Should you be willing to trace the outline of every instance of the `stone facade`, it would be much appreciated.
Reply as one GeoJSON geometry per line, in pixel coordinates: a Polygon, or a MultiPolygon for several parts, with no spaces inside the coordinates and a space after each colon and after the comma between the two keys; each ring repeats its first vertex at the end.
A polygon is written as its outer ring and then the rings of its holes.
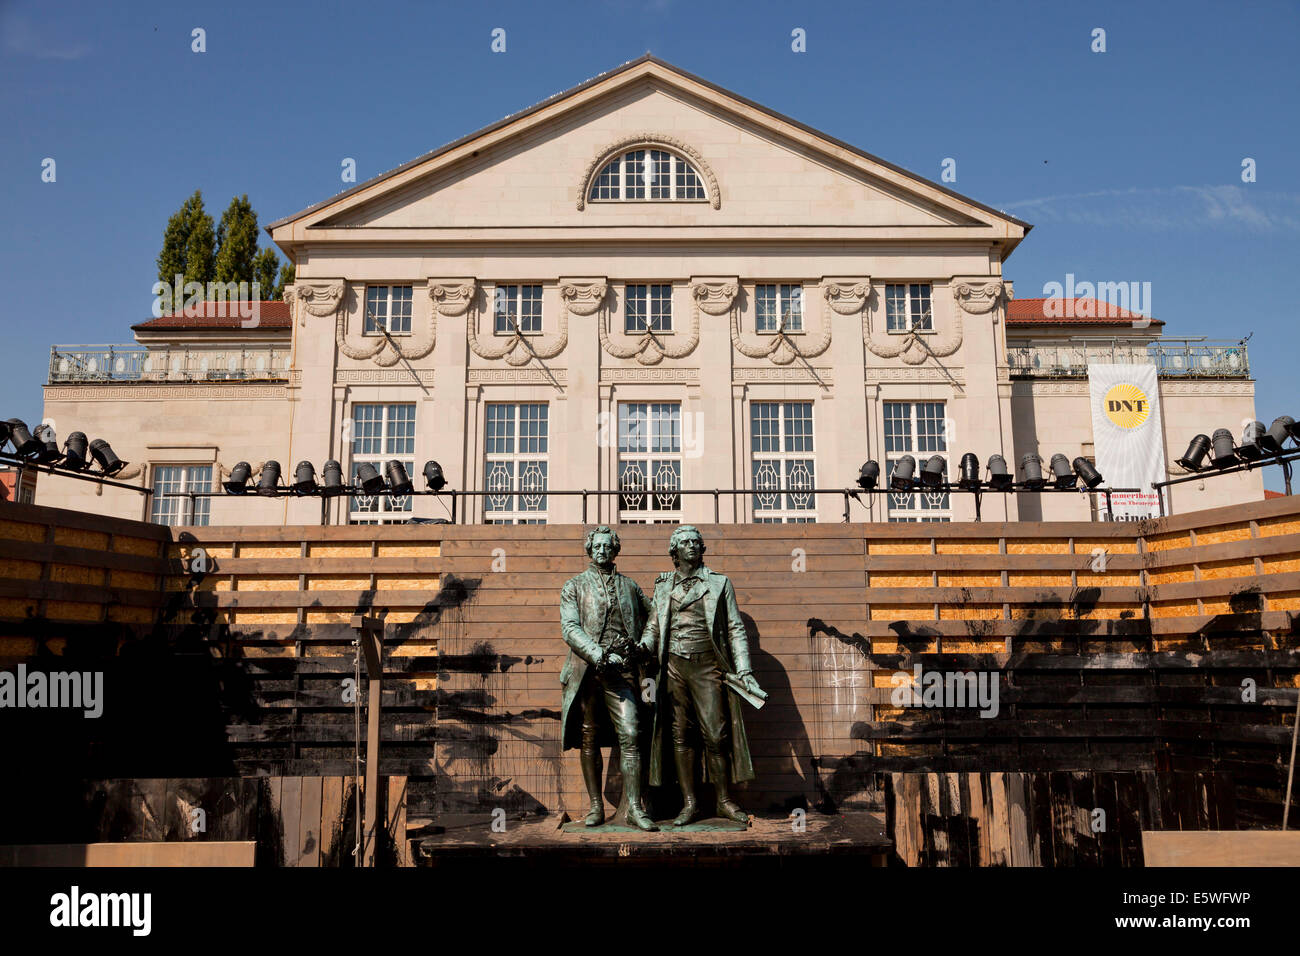
{"type": "MultiPolygon", "coordinates": [[[[45,410],[61,427],[106,436],[142,483],[162,464],[211,463],[217,475],[237,461],[279,460],[288,479],[297,461],[337,459],[350,469],[361,435],[377,428],[415,468],[436,458],[452,488],[481,490],[545,471],[546,488],[611,492],[629,467],[675,468],[680,489],[750,487],[756,455],[779,481],[811,463],[817,487],[851,487],[864,459],[886,460],[886,429],[910,431],[914,443],[942,420],[950,474],[964,451],[1016,461],[1024,451],[1089,455],[1091,436],[1086,380],[1012,377],[1007,336],[1030,342],[1042,331],[1008,332],[1007,305],[1014,293],[1002,265],[1030,227],[646,56],[268,228],[275,242],[298,266],[287,328],[257,334],[293,350],[282,380],[50,384],[45,410]],[[670,164],[641,177],[642,193],[666,188],[675,198],[595,199],[604,169],[629,153],[670,164]],[[640,407],[665,429],[662,455],[619,434],[620,406],[640,424],[640,407]],[[496,326],[502,295],[518,321],[518,288],[540,289],[540,327],[496,326]],[[915,287],[928,292],[929,327],[907,332],[889,329],[891,302],[917,307],[915,287]],[[629,332],[629,310],[664,308],[655,288],[668,286],[672,329],[629,332]],[[801,290],[800,328],[760,329],[760,312],[770,300],[782,308],[801,290]],[[364,327],[378,287],[386,308],[410,313],[386,335],[364,327]],[[512,445],[537,432],[537,406],[545,406],[545,452],[512,445]],[[772,427],[776,451],[754,450],[758,419],[772,427]]],[[[1169,462],[1192,434],[1253,417],[1253,383],[1245,377],[1212,383],[1161,380],[1169,462]]],[[[319,499],[213,499],[210,523],[316,523],[322,519],[319,499]]],[[[38,503],[142,517],[144,496],[43,476],[38,503]]],[[[985,499],[983,520],[1089,517],[1087,496],[999,497],[985,499]]],[[[679,508],[636,508],[608,493],[588,505],[587,520],[713,520],[714,498],[685,496],[679,508]]],[[[1258,472],[1177,489],[1177,511],[1263,498],[1258,472]]],[[[807,511],[778,498],[774,516],[842,520],[843,497],[825,494],[807,511]]],[[[581,500],[552,495],[534,516],[553,523],[581,521],[581,500]]],[[[969,496],[953,495],[948,508],[908,510],[909,515],[967,520],[975,516],[969,496]]],[[[470,501],[460,520],[530,516],[520,505],[487,513],[483,498],[470,501]]],[[[720,498],[721,520],[754,520],[753,500],[720,498]]],[[[445,517],[446,501],[417,496],[405,516],[445,517]]],[[[878,497],[869,512],[853,503],[853,520],[886,520],[886,500],[878,497]]],[[[328,507],[331,523],[358,516],[344,497],[328,507]]],[[[629,160],[617,187],[634,194],[629,160]]],[[[210,345],[178,331],[172,344],[210,345]]]]}

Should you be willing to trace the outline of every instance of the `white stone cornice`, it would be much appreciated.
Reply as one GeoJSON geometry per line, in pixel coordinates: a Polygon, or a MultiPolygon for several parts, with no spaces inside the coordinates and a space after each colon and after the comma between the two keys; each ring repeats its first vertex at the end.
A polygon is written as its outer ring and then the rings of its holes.
{"type": "Polygon", "coordinates": [[[579,316],[589,316],[597,312],[603,303],[608,291],[608,284],[605,277],[596,277],[578,278],[562,277],[559,281],[559,291],[561,299],[568,311],[579,316]]]}
{"type": "Polygon", "coordinates": [[[341,304],[346,287],[346,281],[342,279],[304,279],[284,288],[283,299],[291,304],[291,308],[297,311],[299,324],[304,326],[308,314],[318,317],[326,317],[334,314],[341,304]]]}
{"type": "Polygon", "coordinates": [[[439,314],[451,317],[464,315],[473,303],[477,290],[477,280],[473,278],[431,278],[428,281],[427,293],[433,302],[435,311],[439,314]]]}
{"type": "Polygon", "coordinates": [[[954,299],[958,306],[968,314],[985,314],[991,312],[1004,297],[1009,298],[1007,289],[1001,278],[986,276],[953,276],[950,283],[954,299]]]}
{"type": "Polygon", "coordinates": [[[852,315],[861,311],[871,293],[871,277],[822,277],[821,284],[825,300],[836,313],[843,315],[852,315]]]}

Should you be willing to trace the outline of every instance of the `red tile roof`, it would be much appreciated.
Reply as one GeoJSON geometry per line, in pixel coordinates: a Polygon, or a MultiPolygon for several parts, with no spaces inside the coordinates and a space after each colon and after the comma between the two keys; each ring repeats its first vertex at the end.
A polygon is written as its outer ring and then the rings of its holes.
{"type": "Polygon", "coordinates": [[[1285,497],[1285,493],[1266,489],[1265,488],[1264,495],[1266,500],[1277,498],[1285,497]]]}
{"type": "MultiPolygon", "coordinates": [[[[1093,298],[1084,297],[1071,300],[1040,298],[1014,299],[1008,304],[1008,325],[1117,325],[1130,326],[1134,320],[1146,320],[1144,316],[1093,298]]],[[[1163,320],[1149,319],[1151,325],[1164,325],[1163,320]]]]}
{"type": "MultiPolygon", "coordinates": [[[[210,329],[214,330],[244,328],[243,323],[250,320],[240,315],[241,308],[247,314],[249,303],[221,302],[205,302],[194,307],[194,311],[203,310],[199,315],[167,315],[130,326],[134,330],[210,329]]],[[[258,308],[259,329],[289,329],[291,325],[290,303],[282,301],[261,301],[256,304],[258,308]]]]}

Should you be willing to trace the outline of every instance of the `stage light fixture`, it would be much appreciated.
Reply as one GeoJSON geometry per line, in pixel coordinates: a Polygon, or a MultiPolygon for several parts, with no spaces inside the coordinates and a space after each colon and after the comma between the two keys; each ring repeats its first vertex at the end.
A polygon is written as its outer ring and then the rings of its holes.
{"type": "Polygon", "coordinates": [[[435,461],[431,460],[426,462],[423,468],[423,474],[429,489],[438,492],[447,484],[440,465],[435,461]]]}
{"type": "Polygon", "coordinates": [[[265,497],[276,497],[281,473],[281,464],[273,459],[265,462],[262,468],[257,488],[256,494],[265,497]]]}
{"type": "Polygon", "coordinates": [[[298,495],[313,495],[318,489],[314,468],[310,461],[305,460],[298,463],[295,470],[295,478],[291,489],[298,495]]]}
{"type": "Polygon", "coordinates": [[[1094,465],[1085,457],[1076,457],[1073,462],[1073,468],[1078,478],[1082,480],[1087,488],[1093,489],[1103,481],[1103,477],[1094,465]]]}
{"type": "Polygon", "coordinates": [[[1261,441],[1265,434],[1262,422],[1254,421],[1245,423],[1240,442],[1237,447],[1237,452],[1243,460],[1254,461],[1260,459],[1266,454],[1266,450],[1261,441]]]}
{"type": "Polygon", "coordinates": [[[1265,433],[1259,439],[1260,446],[1266,454],[1280,454],[1283,450],[1283,445],[1288,435],[1294,437],[1296,433],[1296,421],[1289,416],[1284,415],[1276,418],[1265,433]]]}
{"type": "Polygon", "coordinates": [[[1042,472],[1042,462],[1041,457],[1034,453],[1028,453],[1022,456],[1020,464],[1024,475],[1024,485],[1031,490],[1040,490],[1047,484],[1042,472]]]}
{"type": "Polygon", "coordinates": [[[1005,459],[1001,454],[994,454],[988,460],[988,466],[990,474],[988,485],[991,491],[1008,491],[1012,489],[1014,481],[1013,477],[1008,471],[1005,459]]]}
{"type": "Polygon", "coordinates": [[[895,461],[890,480],[890,488],[895,491],[909,491],[912,487],[916,464],[915,459],[910,455],[905,455],[895,461]]]}
{"type": "Polygon", "coordinates": [[[870,491],[876,487],[879,479],[880,467],[878,463],[874,460],[869,460],[861,466],[857,482],[862,489],[870,491]]]}
{"type": "Polygon", "coordinates": [[[87,435],[79,430],[70,434],[64,444],[63,467],[75,471],[85,471],[89,465],[89,449],[87,435]]]}
{"type": "Polygon", "coordinates": [[[53,465],[62,461],[64,456],[57,443],[57,436],[53,428],[43,423],[34,429],[34,438],[42,444],[35,457],[40,464],[53,465]]]}
{"type": "Polygon", "coordinates": [[[344,493],[341,464],[336,460],[331,459],[326,461],[323,468],[323,484],[320,489],[322,496],[328,498],[338,497],[344,493]]]}
{"type": "Polygon", "coordinates": [[[358,465],[357,481],[361,485],[364,495],[374,495],[384,490],[384,480],[372,463],[365,462],[358,465]]]}
{"type": "Polygon", "coordinates": [[[410,495],[415,489],[403,464],[397,460],[389,460],[386,465],[386,472],[388,484],[393,495],[410,495]]]}
{"type": "Polygon", "coordinates": [[[1232,432],[1225,428],[1215,429],[1212,438],[1212,463],[1216,468],[1223,469],[1239,464],[1239,459],[1235,451],[1232,432]]]}
{"type": "Polygon", "coordinates": [[[227,494],[236,495],[246,494],[248,482],[251,476],[251,467],[247,461],[239,461],[231,470],[229,477],[222,483],[227,494]]]}
{"type": "Polygon", "coordinates": [[[940,487],[946,482],[946,462],[941,455],[933,455],[924,464],[920,477],[922,485],[928,487],[940,487]]]}
{"type": "Polygon", "coordinates": [[[102,439],[96,439],[90,442],[89,448],[94,459],[104,474],[110,477],[115,475],[127,466],[127,462],[120,460],[111,448],[108,442],[102,439]]]}
{"type": "Polygon", "coordinates": [[[0,450],[3,450],[4,445],[9,441],[10,435],[10,427],[7,421],[0,421],[0,450]]]}
{"type": "Polygon", "coordinates": [[[959,487],[966,490],[976,490],[981,486],[980,473],[980,465],[978,457],[973,453],[967,453],[963,454],[959,464],[959,487]]]}
{"type": "Polygon", "coordinates": [[[1176,460],[1177,464],[1191,472],[1199,472],[1203,467],[1204,460],[1211,447],[1211,441],[1209,437],[1203,434],[1197,434],[1189,443],[1184,455],[1176,460]]]}
{"type": "Polygon", "coordinates": [[[11,417],[8,421],[9,438],[14,448],[14,454],[19,457],[28,457],[34,455],[43,450],[44,446],[42,442],[33,437],[26,424],[20,419],[11,417]]]}
{"type": "Polygon", "coordinates": [[[1059,489],[1071,489],[1076,487],[1077,477],[1074,472],[1069,459],[1063,453],[1058,453],[1051,456],[1050,467],[1054,480],[1055,487],[1059,489]]]}

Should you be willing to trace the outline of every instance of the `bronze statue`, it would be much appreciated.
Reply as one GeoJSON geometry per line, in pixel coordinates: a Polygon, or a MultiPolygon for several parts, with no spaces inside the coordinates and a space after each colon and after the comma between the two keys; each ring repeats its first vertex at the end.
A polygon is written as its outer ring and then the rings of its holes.
{"type": "Polygon", "coordinates": [[[601,746],[614,744],[608,729],[611,722],[620,751],[628,821],[645,832],[658,829],[646,813],[642,800],[642,765],[639,741],[637,656],[641,653],[638,642],[650,605],[638,584],[617,572],[614,563],[621,547],[618,535],[606,525],[587,533],[585,547],[591,566],[565,583],[561,593],[561,625],[563,637],[571,649],[560,676],[563,688],[562,719],[562,750],[580,747],[583,778],[590,800],[590,809],[584,821],[588,827],[604,823],[604,806],[601,792],[602,768],[601,746]]]}
{"type": "Polygon", "coordinates": [[[699,814],[695,791],[695,754],[691,744],[691,731],[698,725],[706,756],[706,776],[715,786],[717,815],[738,822],[748,822],[748,816],[729,795],[729,784],[755,778],[740,708],[741,695],[761,701],[766,696],[751,673],[748,642],[730,579],[703,566],[705,547],[699,530],[683,524],[670,537],[669,553],[677,570],[657,576],[651,610],[640,642],[660,664],[661,692],[656,695],[649,777],[652,787],[663,784],[664,751],[671,734],[674,766],[685,805],[672,824],[684,827],[699,814]]]}

